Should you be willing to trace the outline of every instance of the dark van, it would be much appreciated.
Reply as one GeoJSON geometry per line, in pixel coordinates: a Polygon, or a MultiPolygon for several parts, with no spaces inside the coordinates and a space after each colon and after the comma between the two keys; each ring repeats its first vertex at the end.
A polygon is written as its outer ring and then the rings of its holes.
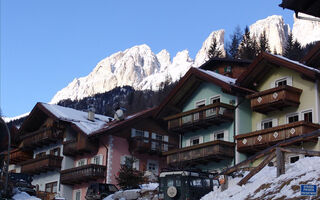
{"type": "Polygon", "coordinates": [[[93,183],[88,187],[87,192],[85,198],[88,200],[101,200],[110,195],[118,191],[117,187],[115,185],[111,184],[95,183],[93,183]]]}
{"type": "Polygon", "coordinates": [[[160,183],[159,186],[159,200],[192,200],[199,199],[208,193],[212,191],[214,186],[219,186],[219,181],[213,178],[215,174],[209,173],[200,172],[184,171],[172,171],[168,172],[161,172],[159,178],[160,183]]]}

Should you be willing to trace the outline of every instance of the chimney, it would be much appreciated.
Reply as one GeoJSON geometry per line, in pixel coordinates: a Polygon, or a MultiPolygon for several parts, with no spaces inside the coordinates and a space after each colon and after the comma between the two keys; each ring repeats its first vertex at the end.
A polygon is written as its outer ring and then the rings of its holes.
{"type": "Polygon", "coordinates": [[[90,106],[88,110],[88,120],[93,121],[95,120],[95,110],[93,106],[90,106]]]}
{"type": "Polygon", "coordinates": [[[114,119],[118,121],[124,120],[124,112],[122,108],[118,107],[115,109],[114,119]]]}

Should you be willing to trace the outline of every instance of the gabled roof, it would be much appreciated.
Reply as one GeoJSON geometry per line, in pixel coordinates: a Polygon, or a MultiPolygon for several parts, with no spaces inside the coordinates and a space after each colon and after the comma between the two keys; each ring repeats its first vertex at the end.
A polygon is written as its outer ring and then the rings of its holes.
{"type": "Polygon", "coordinates": [[[104,115],[95,114],[95,120],[93,121],[87,120],[88,113],[70,108],[52,104],[41,103],[37,103],[27,118],[23,123],[19,130],[20,133],[26,131],[35,130],[40,127],[47,118],[51,118],[56,121],[61,121],[66,123],[70,123],[75,130],[88,135],[97,130],[105,126],[105,124],[112,120],[112,118],[104,115]]]}
{"type": "Polygon", "coordinates": [[[318,68],[320,68],[320,41],[318,41],[314,47],[302,58],[300,62],[306,64],[306,65],[318,68]]]}
{"type": "Polygon", "coordinates": [[[158,107],[153,107],[128,116],[123,120],[119,121],[115,120],[108,123],[103,127],[98,130],[97,130],[90,135],[91,138],[91,136],[96,137],[103,134],[110,134],[114,133],[120,129],[123,129],[131,126],[135,124],[137,121],[145,119],[151,117],[153,117],[154,113],[158,107]]]}
{"type": "Polygon", "coordinates": [[[319,77],[320,73],[320,70],[316,69],[300,63],[296,61],[291,60],[282,56],[270,54],[271,53],[262,52],[253,62],[248,68],[247,71],[243,72],[237,80],[237,84],[244,87],[251,87],[253,83],[257,81],[255,80],[260,80],[271,70],[272,66],[283,67],[293,70],[299,73],[304,78],[311,80],[315,80],[319,77]]]}
{"type": "Polygon", "coordinates": [[[320,0],[282,0],[282,2],[279,6],[283,8],[286,8],[295,11],[296,13],[301,12],[306,14],[315,16],[316,17],[320,17],[320,0]]]}
{"type": "Polygon", "coordinates": [[[163,117],[163,113],[166,113],[165,108],[167,108],[171,110],[175,110],[177,112],[181,112],[181,108],[183,104],[192,93],[199,87],[202,82],[208,82],[216,85],[220,87],[224,92],[229,93],[233,95],[242,94],[248,94],[253,93],[253,91],[239,86],[235,85],[236,79],[230,78],[214,72],[197,68],[190,68],[190,70],[182,77],[178,83],[161,103],[155,114],[156,118],[163,117]]]}

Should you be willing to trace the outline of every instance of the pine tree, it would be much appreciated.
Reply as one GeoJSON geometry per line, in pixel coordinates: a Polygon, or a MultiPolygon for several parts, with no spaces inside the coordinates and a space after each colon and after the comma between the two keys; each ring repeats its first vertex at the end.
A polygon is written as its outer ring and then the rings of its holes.
{"type": "Polygon", "coordinates": [[[239,46],[242,38],[242,34],[241,30],[239,26],[238,25],[235,29],[235,30],[231,36],[230,35],[231,41],[231,42],[227,44],[227,55],[235,59],[239,58],[239,46]]]}
{"type": "Polygon", "coordinates": [[[214,37],[212,43],[213,44],[211,44],[208,52],[208,56],[210,59],[213,58],[217,58],[222,57],[222,51],[218,48],[216,39],[214,37]]]}
{"type": "Polygon", "coordinates": [[[242,59],[253,59],[256,57],[258,50],[258,45],[255,39],[256,38],[251,38],[248,26],[246,26],[244,35],[243,35],[241,43],[240,42],[239,57],[242,59]]]}
{"type": "Polygon", "coordinates": [[[140,187],[138,186],[144,182],[143,176],[143,172],[137,170],[133,168],[133,164],[135,161],[135,159],[133,158],[126,158],[126,159],[125,163],[121,165],[118,176],[117,175],[116,179],[120,188],[124,190],[129,189],[136,189],[140,187]]]}
{"type": "Polygon", "coordinates": [[[271,53],[270,52],[269,42],[266,36],[266,32],[264,30],[263,33],[260,35],[259,40],[259,48],[258,53],[265,52],[271,53]]]}
{"type": "Polygon", "coordinates": [[[291,32],[288,37],[288,38],[284,52],[283,56],[293,60],[300,60],[303,56],[303,50],[300,43],[296,40],[294,42],[293,37],[291,32]]]}

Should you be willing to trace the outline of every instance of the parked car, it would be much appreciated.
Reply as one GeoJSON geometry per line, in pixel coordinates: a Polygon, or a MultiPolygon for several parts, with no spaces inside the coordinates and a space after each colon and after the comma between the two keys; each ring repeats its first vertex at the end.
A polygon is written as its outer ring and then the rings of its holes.
{"type": "Polygon", "coordinates": [[[118,188],[113,184],[94,183],[93,183],[88,187],[88,189],[85,198],[88,200],[101,200],[106,197],[118,191],[118,188]]]}
{"type": "Polygon", "coordinates": [[[159,200],[190,200],[199,199],[211,191],[213,191],[214,186],[219,186],[219,181],[213,178],[215,174],[210,173],[198,172],[187,171],[183,170],[184,171],[171,171],[161,172],[159,178],[160,183],[159,186],[159,200]]]}
{"type": "Polygon", "coordinates": [[[25,192],[32,196],[35,196],[36,194],[36,192],[33,185],[31,184],[32,180],[32,178],[30,175],[21,173],[9,173],[9,184],[11,184],[13,188],[14,188],[20,191],[21,192],[25,192]]]}

